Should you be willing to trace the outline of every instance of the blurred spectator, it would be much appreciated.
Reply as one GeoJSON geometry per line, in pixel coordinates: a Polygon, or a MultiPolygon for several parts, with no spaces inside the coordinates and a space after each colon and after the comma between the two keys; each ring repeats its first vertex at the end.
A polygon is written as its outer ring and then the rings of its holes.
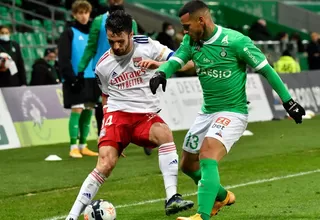
{"type": "Polygon", "coordinates": [[[56,55],[55,50],[56,49],[52,48],[53,49],[47,48],[44,53],[44,57],[39,59],[35,61],[33,67],[30,85],[46,85],[57,84],[61,82],[61,78],[56,64],[57,64],[56,60],[57,54],[56,55]]]}
{"type": "Polygon", "coordinates": [[[313,32],[311,35],[311,41],[308,46],[307,48],[308,58],[309,69],[311,70],[315,70],[320,69],[320,46],[319,37],[318,33],[313,32]]]}
{"type": "Polygon", "coordinates": [[[276,71],[276,72],[281,74],[284,73],[296,73],[301,72],[301,69],[299,63],[294,59],[289,51],[290,50],[285,50],[282,54],[282,55],[277,62],[274,63],[274,68],[276,71]]]}
{"type": "Polygon", "coordinates": [[[299,53],[304,53],[305,51],[305,46],[303,45],[301,37],[299,33],[296,32],[292,34],[290,38],[291,41],[296,42],[298,48],[297,48],[299,53]]]}
{"type": "MultiPolygon", "coordinates": [[[[99,0],[87,0],[92,6],[92,11],[90,15],[91,18],[94,18],[99,15],[104,13],[106,9],[105,7],[101,5],[99,0]]],[[[77,0],[65,0],[65,4],[64,4],[66,9],[71,10],[71,8],[72,4],[77,0]]]]}
{"type": "Polygon", "coordinates": [[[0,52],[8,53],[14,62],[14,67],[0,72],[0,87],[9,87],[26,85],[26,74],[23,60],[20,47],[18,43],[10,39],[10,35],[11,33],[9,27],[4,26],[0,26],[0,52]]]}
{"type": "Polygon", "coordinates": [[[265,20],[264,19],[260,19],[252,25],[249,30],[249,36],[252,40],[257,41],[262,40],[260,41],[265,41],[270,40],[273,38],[267,29],[267,24],[265,20]]]}
{"type": "Polygon", "coordinates": [[[280,41],[280,49],[281,53],[287,50],[289,45],[289,35],[285,32],[281,32],[279,33],[278,33],[275,39],[276,41],[280,41]]]}
{"type": "Polygon", "coordinates": [[[167,46],[169,48],[174,51],[178,48],[174,40],[175,32],[175,28],[174,30],[173,25],[167,22],[164,22],[162,25],[162,32],[159,33],[156,39],[157,40],[162,44],[167,46]]]}
{"type": "Polygon", "coordinates": [[[183,40],[183,38],[185,34],[184,35],[184,30],[182,29],[181,31],[176,33],[175,37],[175,41],[177,45],[181,45],[180,44],[183,40]]]}

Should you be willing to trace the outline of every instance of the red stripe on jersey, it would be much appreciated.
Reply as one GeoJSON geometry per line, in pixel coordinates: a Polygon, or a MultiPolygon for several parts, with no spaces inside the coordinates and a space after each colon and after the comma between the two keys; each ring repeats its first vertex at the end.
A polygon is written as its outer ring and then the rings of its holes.
{"type": "Polygon", "coordinates": [[[99,60],[96,65],[96,67],[104,60],[110,55],[109,52],[107,52],[103,55],[102,56],[99,60]]]}

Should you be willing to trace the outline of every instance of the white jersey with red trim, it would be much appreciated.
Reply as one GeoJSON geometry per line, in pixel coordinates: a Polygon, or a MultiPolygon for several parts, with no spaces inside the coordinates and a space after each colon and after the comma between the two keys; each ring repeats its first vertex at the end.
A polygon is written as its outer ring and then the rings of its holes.
{"type": "Polygon", "coordinates": [[[141,113],[158,112],[160,102],[157,95],[153,95],[149,87],[149,81],[154,74],[156,70],[147,70],[138,66],[139,61],[144,60],[166,61],[174,53],[169,48],[145,36],[138,35],[133,37],[133,49],[129,54],[122,56],[116,56],[109,50],[102,56],[98,62],[95,70],[98,83],[102,91],[102,93],[108,96],[108,103],[107,101],[108,112],[119,111],[141,113]]]}

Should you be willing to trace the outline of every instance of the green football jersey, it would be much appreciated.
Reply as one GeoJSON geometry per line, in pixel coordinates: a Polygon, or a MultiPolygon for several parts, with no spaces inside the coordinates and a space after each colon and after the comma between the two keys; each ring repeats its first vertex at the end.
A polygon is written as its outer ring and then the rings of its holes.
{"type": "Polygon", "coordinates": [[[223,111],[228,111],[248,114],[245,88],[246,84],[246,65],[248,64],[257,70],[261,69],[268,64],[265,56],[253,43],[250,38],[236,31],[216,25],[216,27],[211,37],[207,41],[203,41],[201,46],[197,43],[192,41],[189,35],[185,35],[183,41],[173,57],[170,59],[177,61],[182,66],[191,59],[194,63],[203,91],[203,101],[202,111],[205,113],[211,113],[223,111]]]}

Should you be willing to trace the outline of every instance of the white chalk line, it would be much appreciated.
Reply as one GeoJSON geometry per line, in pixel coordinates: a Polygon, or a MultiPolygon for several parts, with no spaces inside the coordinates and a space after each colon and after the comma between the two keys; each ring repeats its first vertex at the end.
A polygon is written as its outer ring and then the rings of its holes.
{"type": "MultiPolygon", "coordinates": [[[[262,179],[245,183],[233,185],[225,186],[226,189],[233,189],[246,186],[255,185],[263,183],[271,182],[286,179],[302,176],[303,176],[320,172],[320,169],[315,170],[296,173],[283,176],[274,177],[267,179],[262,179]]],[[[162,198],[160,199],[148,200],[139,202],[121,205],[119,205],[115,207],[116,209],[130,207],[138,206],[142,205],[155,203],[159,202],[163,202],[166,198],[162,198]]],[[[55,216],[55,217],[43,219],[44,220],[59,220],[64,219],[68,216],[55,216]]],[[[197,191],[193,193],[188,193],[183,195],[184,198],[192,196],[197,195],[197,191]]]]}

